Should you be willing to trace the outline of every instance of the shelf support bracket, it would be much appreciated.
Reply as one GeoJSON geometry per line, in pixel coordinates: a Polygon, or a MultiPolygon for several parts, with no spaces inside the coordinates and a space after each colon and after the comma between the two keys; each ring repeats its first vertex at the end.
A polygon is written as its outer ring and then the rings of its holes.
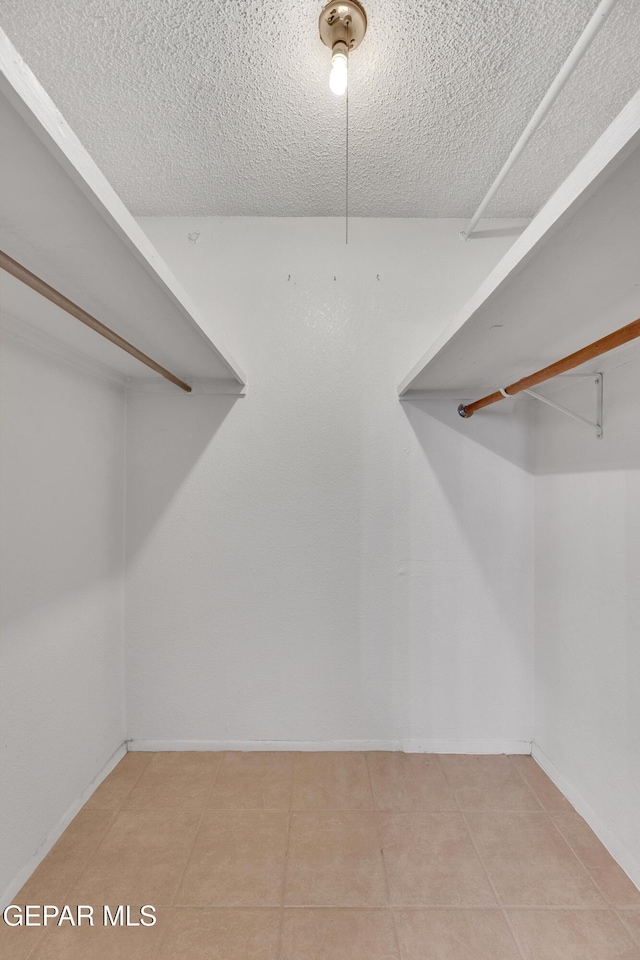
{"type": "Polygon", "coordinates": [[[592,421],[576,413],[564,406],[542,395],[531,389],[526,389],[522,391],[533,398],[574,419],[586,425],[595,430],[595,435],[597,439],[602,439],[603,435],[603,374],[600,372],[593,375],[593,378],[596,391],[596,420],[592,421]]]}

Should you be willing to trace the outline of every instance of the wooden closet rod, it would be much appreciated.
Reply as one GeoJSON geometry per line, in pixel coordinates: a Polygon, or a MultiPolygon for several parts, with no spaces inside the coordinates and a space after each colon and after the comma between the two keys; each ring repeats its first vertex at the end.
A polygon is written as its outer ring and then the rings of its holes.
{"type": "Polygon", "coordinates": [[[521,379],[505,388],[490,394],[470,404],[460,404],[457,409],[460,416],[466,418],[471,417],[473,413],[482,408],[535,386],[545,381],[574,368],[640,336],[640,318],[639,318],[595,342],[552,364],[528,376],[521,379]]]}
{"type": "Polygon", "coordinates": [[[192,388],[169,371],[142,352],[108,327],[93,317],[62,294],[5,253],[0,250],[0,267],[72,316],[77,319],[114,344],[186,392],[190,393],[192,388]]]}

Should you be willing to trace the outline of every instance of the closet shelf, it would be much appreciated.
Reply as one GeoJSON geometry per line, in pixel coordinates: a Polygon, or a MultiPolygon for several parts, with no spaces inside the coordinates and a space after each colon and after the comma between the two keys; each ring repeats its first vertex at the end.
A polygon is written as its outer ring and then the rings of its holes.
{"type": "MultiPolygon", "coordinates": [[[[397,388],[402,399],[452,396],[465,401],[483,392],[499,389],[602,337],[640,315],[640,128],[640,92],[637,93],[522,233],[453,322],[444,331],[397,388]]],[[[610,363],[619,363],[615,350],[610,363]]],[[[479,237],[468,243],[483,243],[479,237]]]]}
{"type": "MultiPolygon", "coordinates": [[[[240,393],[246,381],[243,372],[214,332],[215,343],[204,330],[213,331],[215,320],[197,311],[151,243],[3,32],[0,31],[0,178],[4,186],[0,200],[0,249],[155,361],[200,392],[240,393]]],[[[58,354],[64,351],[96,372],[136,389],[180,391],[156,373],[4,271],[0,275],[0,312],[3,330],[58,354]]]]}

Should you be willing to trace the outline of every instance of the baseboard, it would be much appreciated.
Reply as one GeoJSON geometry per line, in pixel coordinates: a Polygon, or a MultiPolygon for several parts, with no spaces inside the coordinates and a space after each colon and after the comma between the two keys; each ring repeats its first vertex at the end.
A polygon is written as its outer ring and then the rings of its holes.
{"type": "Polygon", "coordinates": [[[246,740],[143,740],[133,739],[127,742],[127,750],[132,751],[235,751],[243,752],[252,751],[296,751],[300,752],[323,751],[397,751],[403,749],[399,740],[329,740],[325,741],[269,740],[246,741],[246,740]]]}
{"type": "Polygon", "coordinates": [[[578,813],[586,822],[611,855],[629,877],[632,882],[640,889],[640,863],[630,856],[628,852],[619,840],[593,810],[589,804],[569,780],[565,778],[550,759],[535,742],[532,746],[532,755],[534,759],[552,781],[566,797],[578,813]]]}
{"type": "Polygon", "coordinates": [[[134,751],[297,751],[303,752],[320,751],[399,751],[410,753],[489,754],[529,754],[531,750],[531,741],[483,740],[428,740],[411,739],[371,740],[326,740],[308,741],[286,740],[261,740],[255,741],[233,740],[224,741],[212,740],[140,740],[134,739],[127,742],[127,750],[134,751]]]}
{"type": "Polygon", "coordinates": [[[519,754],[529,755],[531,751],[531,740],[450,740],[430,739],[426,740],[410,739],[402,741],[402,750],[407,753],[428,753],[484,755],[519,754]]]}
{"type": "Polygon", "coordinates": [[[122,743],[110,757],[99,773],[95,776],[76,801],[72,803],[51,831],[44,842],[30,859],[14,880],[9,884],[0,897],[0,911],[12,903],[15,896],[29,878],[36,868],[46,856],[80,810],[99,785],[126,754],[126,744],[122,743]]]}

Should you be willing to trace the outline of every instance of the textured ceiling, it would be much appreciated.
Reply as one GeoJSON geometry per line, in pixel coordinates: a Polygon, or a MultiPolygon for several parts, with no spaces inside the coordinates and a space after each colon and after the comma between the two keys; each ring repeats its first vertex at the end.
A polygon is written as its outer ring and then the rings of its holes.
{"type": "MultiPolygon", "coordinates": [[[[0,0],[0,23],[131,210],[138,215],[207,215],[324,216],[344,213],[345,103],[328,91],[329,53],[318,40],[317,19],[322,4],[313,0],[132,0],[0,0]]],[[[350,61],[350,213],[354,216],[470,217],[597,5],[597,0],[366,0],[369,33],[350,61]]],[[[640,85],[640,0],[621,0],[550,114],[489,209],[488,216],[531,216],[543,203],[640,85]]]]}

